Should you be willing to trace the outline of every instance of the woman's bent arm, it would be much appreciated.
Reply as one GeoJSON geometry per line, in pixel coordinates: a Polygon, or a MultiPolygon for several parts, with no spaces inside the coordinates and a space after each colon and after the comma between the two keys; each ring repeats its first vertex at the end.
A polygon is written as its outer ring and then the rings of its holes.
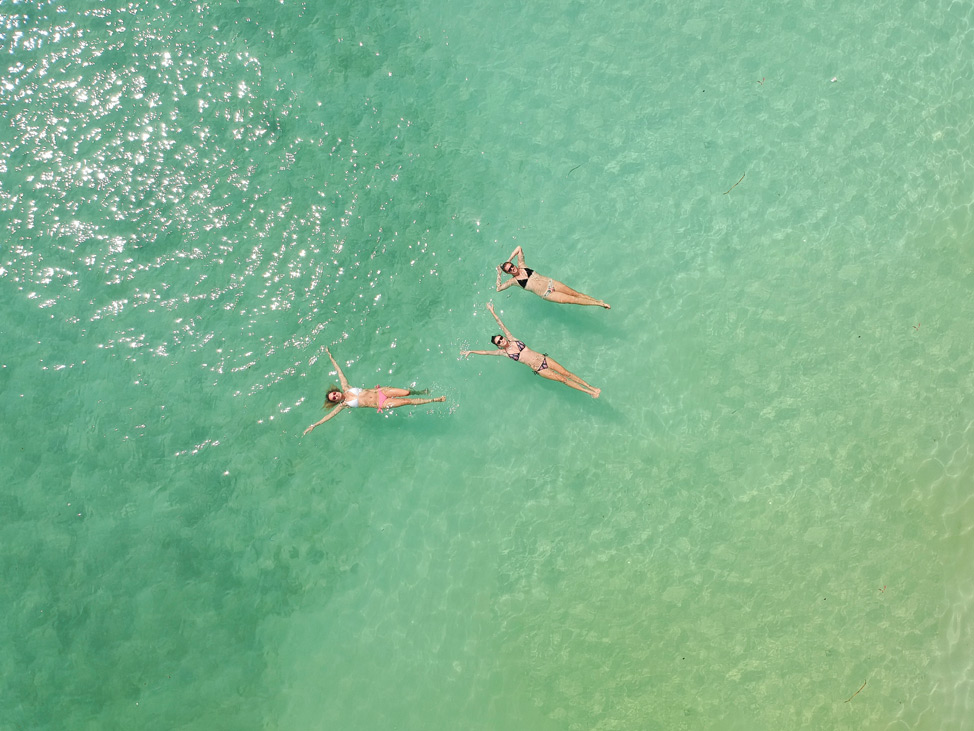
{"type": "Polygon", "coordinates": [[[523,268],[526,262],[524,257],[522,247],[518,246],[512,253],[509,258],[508,261],[512,260],[516,255],[518,259],[518,267],[523,268]]]}

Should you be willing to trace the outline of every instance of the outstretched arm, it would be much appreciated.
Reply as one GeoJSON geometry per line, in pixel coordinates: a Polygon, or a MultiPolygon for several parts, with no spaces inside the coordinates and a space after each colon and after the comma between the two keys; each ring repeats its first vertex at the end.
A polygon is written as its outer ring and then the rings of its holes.
{"type": "Polygon", "coordinates": [[[516,255],[518,259],[518,267],[523,268],[526,264],[522,248],[521,246],[518,246],[511,254],[507,261],[512,260],[516,255]]]}
{"type": "Polygon", "coordinates": [[[505,336],[508,340],[514,340],[515,338],[507,328],[496,314],[492,303],[488,303],[487,308],[490,312],[501,328],[504,332],[505,336]]]}
{"type": "Polygon", "coordinates": [[[460,356],[467,357],[471,354],[490,356],[505,355],[505,351],[500,349],[496,349],[498,350],[490,351],[477,350],[469,351],[460,351],[460,356]]]}
{"type": "Polygon", "coordinates": [[[510,279],[502,284],[501,279],[504,272],[500,265],[497,267],[498,275],[497,273],[496,291],[500,292],[506,289],[516,283],[516,278],[511,275],[510,279]]]}
{"type": "Polygon", "coordinates": [[[306,429],[303,433],[303,436],[308,434],[314,429],[332,418],[344,408],[345,408],[345,404],[340,404],[332,409],[324,418],[308,427],[306,429]]]}
{"type": "MultiPolygon", "coordinates": [[[[325,351],[336,370],[339,377],[341,386],[343,391],[348,390],[350,386],[344,374],[326,346],[325,351]]],[[[326,417],[326,420],[330,417],[326,417]]]]}

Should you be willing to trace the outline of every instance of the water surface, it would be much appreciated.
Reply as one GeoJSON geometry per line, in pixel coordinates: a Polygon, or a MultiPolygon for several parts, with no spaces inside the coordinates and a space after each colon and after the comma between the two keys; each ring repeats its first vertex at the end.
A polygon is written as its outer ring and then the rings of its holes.
{"type": "Polygon", "coordinates": [[[3,569],[2,728],[957,729],[971,713],[972,401],[971,97],[973,12],[955,3],[735,7],[703,0],[685,5],[453,3],[160,2],[3,2],[0,176],[0,380],[6,403],[0,444],[3,569]],[[354,384],[426,386],[448,403],[384,414],[346,412],[305,438],[331,381],[328,346],[354,384]],[[483,307],[490,298],[513,333],[604,390],[596,401],[495,358],[460,360],[460,349],[486,349],[496,327],[483,307]],[[553,306],[516,288],[494,293],[495,266],[520,244],[532,267],[612,303],[613,310],[553,306]]]}

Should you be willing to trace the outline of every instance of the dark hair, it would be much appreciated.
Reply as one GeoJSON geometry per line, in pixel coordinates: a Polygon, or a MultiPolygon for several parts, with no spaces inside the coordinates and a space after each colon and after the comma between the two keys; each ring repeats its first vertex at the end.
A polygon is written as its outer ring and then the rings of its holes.
{"type": "Polygon", "coordinates": [[[500,347],[499,344],[496,339],[502,338],[503,336],[499,334],[498,334],[491,336],[490,343],[496,347],[500,347]]]}
{"type": "Polygon", "coordinates": [[[341,401],[334,402],[328,397],[334,392],[343,393],[341,389],[335,385],[331,385],[326,393],[326,399],[321,408],[332,408],[338,405],[341,401]]]}
{"type": "Polygon", "coordinates": [[[501,266],[502,271],[506,272],[504,273],[509,273],[507,267],[509,266],[513,269],[514,264],[510,261],[505,261],[501,266]]]}

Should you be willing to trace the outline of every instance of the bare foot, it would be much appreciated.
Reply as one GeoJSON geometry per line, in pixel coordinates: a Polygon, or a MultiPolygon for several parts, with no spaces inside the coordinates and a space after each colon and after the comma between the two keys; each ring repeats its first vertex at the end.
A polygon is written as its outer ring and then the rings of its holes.
{"type": "Polygon", "coordinates": [[[601,304],[606,310],[611,309],[610,305],[606,303],[602,302],[601,304]]]}
{"type": "Polygon", "coordinates": [[[443,402],[445,401],[445,397],[439,397],[432,400],[435,402],[443,402]]]}
{"type": "Polygon", "coordinates": [[[599,398],[602,389],[596,388],[591,395],[592,395],[593,398],[599,398]]]}

